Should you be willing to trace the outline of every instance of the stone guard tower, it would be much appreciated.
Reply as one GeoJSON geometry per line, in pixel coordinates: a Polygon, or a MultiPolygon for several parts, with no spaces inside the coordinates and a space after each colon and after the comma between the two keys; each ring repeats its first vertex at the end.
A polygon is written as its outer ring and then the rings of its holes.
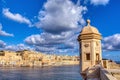
{"type": "Polygon", "coordinates": [[[84,27],[81,32],[79,36],[78,35],[78,39],[80,47],[80,58],[81,56],[80,61],[81,74],[84,78],[86,72],[88,69],[89,68],[95,65],[100,63],[102,59],[101,52],[101,37],[102,39],[101,35],[98,30],[94,27],[90,25],[90,20],[87,20],[87,26],[84,27]]]}

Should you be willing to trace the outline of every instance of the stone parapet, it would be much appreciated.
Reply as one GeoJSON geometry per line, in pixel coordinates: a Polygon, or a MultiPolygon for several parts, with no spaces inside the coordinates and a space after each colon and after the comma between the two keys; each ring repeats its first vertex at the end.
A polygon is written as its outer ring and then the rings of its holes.
{"type": "Polygon", "coordinates": [[[113,76],[112,77],[112,73],[111,75],[107,70],[100,68],[100,80],[119,80],[113,76]]]}

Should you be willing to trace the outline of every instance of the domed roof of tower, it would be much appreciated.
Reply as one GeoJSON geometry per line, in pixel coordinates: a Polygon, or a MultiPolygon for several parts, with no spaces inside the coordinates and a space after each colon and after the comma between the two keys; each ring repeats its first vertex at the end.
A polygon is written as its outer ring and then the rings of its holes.
{"type": "Polygon", "coordinates": [[[87,26],[86,26],[82,29],[81,34],[92,34],[90,33],[96,34],[100,34],[98,30],[96,30],[98,29],[90,25],[90,20],[88,18],[87,22],[87,26]]]}

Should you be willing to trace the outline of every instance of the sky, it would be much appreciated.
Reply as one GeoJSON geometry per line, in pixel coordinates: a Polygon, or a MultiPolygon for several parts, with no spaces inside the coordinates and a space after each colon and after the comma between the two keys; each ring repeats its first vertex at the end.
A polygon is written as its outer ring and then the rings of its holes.
{"type": "Polygon", "coordinates": [[[120,9],[119,11],[120,4],[119,6],[120,1],[118,0],[0,0],[0,50],[8,50],[17,51],[26,49],[31,50],[33,50],[45,53],[52,54],[56,54],[61,55],[59,54],[66,55],[79,55],[79,45],[77,40],[77,36],[78,36],[81,30],[86,24],[86,20],[89,19],[91,20],[91,25],[96,27],[102,35],[103,39],[102,40],[102,48],[103,58],[106,58],[116,60],[120,60],[120,29],[119,25],[120,21],[120,9]]]}

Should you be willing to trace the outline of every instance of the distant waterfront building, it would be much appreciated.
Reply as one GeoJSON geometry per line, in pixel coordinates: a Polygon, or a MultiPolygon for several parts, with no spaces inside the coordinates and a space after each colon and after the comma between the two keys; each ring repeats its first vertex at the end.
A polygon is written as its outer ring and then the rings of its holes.
{"type": "Polygon", "coordinates": [[[78,35],[78,39],[80,47],[80,61],[81,73],[83,76],[88,68],[93,66],[99,63],[100,63],[101,59],[102,61],[101,48],[101,37],[102,39],[101,35],[98,30],[94,27],[90,25],[90,20],[87,20],[87,26],[84,27],[81,32],[79,36],[78,35]]]}
{"type": "Polygon", "coordinates": [[[40,53],[39,51],[39,53],[34,51],[22,50],[24,51],[19,51],[15,52],[11,51],[0,51],[0,66],[10,66],[25,67],[34,67],[47,66],[51,66],[66,65],[70,65],[79,64],[79,57],[75,56],[60,56],[49,54],[40,53]]]}

